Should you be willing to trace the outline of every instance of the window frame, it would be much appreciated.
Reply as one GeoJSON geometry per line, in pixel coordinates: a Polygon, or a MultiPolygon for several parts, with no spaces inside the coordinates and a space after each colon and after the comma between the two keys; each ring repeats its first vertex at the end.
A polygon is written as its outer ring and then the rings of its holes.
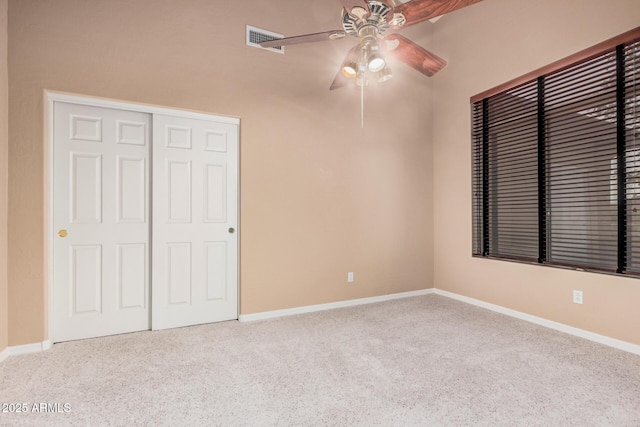
{"type": "MultiPolygon", "coordinates": [[[[511,261],[515,262],[635,277],[640,276],[640,272],[628,271],[626,255],[628,250],[627,203],[627,194],[625,169],[627,152],[625,130],[625,107],[628,100],[625,96],[624,55],[625,46],[640,41],[640,27],[634,29],[563,59],[471,97],[472,135],[472,256],[480,258],[511,261]],[[617,152],[616,162],[617,186],[615,192],[617,196],[617,268],[613,269],[592,265],[577,265],[570,263],[548,261],[548,252],[547,195],[547,187],[550,179],[546,167],[548,156],[545,145],[546,141],[546,126],[544,90],[545,79],[550,76],[583,64],[599,57],[611,53],[616,54],[616,121],[617,131],[615,144],[617,152]],[[489,139],[491,138],[488,119],[488,102],[493,99],[510,91],[536,82],[539,90],[536,98],[538,113],[538,137],[538,153],[537,157],[538,171],[538,249],[539,255],[537,261],[517,257],[492,254],[490,250],[489,223],[489,212],[494,208],[489,199],[489,139]],[[480,121],[481,132],[477,132],[480,121]],[[482,140],[480,150],[478,139],[482,140]],[[481,108],[481,115],[476,111],[481,108]]],[[[638,120],[634,115],[632,121],[636,124],[638,120]]]]}

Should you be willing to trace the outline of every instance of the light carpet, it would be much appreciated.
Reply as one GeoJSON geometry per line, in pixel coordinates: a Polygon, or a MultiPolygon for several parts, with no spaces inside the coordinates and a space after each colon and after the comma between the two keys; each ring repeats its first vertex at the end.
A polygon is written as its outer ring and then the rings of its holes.
{"type": "Polygon", "coordinates": [[[0,425],[138,425],[197,426],[466,426],[640,426],[640,357],[437,295],[424,296],[250,323],[229,322],[156,332],[144,332],[59,344],[42,353],[12,357],[0,364],[0,403],[27,403],[27,413],[0,413],[0,425]],[[60,412],[32,412],[33,404],[48,403],[60,412]]]}

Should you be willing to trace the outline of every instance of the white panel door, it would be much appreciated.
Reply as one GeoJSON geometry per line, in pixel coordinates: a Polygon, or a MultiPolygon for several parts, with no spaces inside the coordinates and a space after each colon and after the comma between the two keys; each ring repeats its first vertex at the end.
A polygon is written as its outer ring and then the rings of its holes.
{"type": "Polygon", "coordinates": [[[228,320],[237,319],[238,275],[238,125],[220,122],[167,116],[154,114],[153,119],[153,197],[152,304],[152,329],[161,329],[228,320]]]}
{"type": "Polygon", "coordinates": [[[54,297],[53,330],[55,342],[149,329],[149,208],[148,204],[149,168],[150,114],[56,102],[54,106],[53,179],[53,283],[54,297]]]}

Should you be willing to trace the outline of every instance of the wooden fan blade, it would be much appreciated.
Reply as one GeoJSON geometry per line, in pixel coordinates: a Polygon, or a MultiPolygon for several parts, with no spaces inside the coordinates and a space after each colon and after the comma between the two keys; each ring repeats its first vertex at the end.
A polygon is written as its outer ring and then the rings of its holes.
{"type": "Polygon", "coordinates": [[[341,0],[342,3],[347,12],[351,12],[351,10],[355,7],[359,7],[365,10],[367,14],[370,14],[370,9],[368,4],[366,0],[341,0]]]}
{"type": "Polygon", "coordinates": [[[414,0],[400,5],[394,9],[393,13],[402,13],[406,19],[404,26],[408,26],[434,18],[481,1],[483,0],[414,0]]]}
{"type": "Polygon", "coordinates": [[[295,36],[279,39],[262,42],[261,41],[260,46],[266,48],[284,46],[306,43],[317,42],[321,41],[339,39],[345,37],[346,35],[345,31],[341,30],[333,30],[324,32],[295,36]]]}
{"type": "Polygon", "coordinates": [[[360,49],[360,45],[358,44],[348,51],[341,65],[339,70],[330,87],[330,91],[343,87],[349,84],[351,79],[345,76],[342,72],[342,65],[346,62],[348,58],[352,57],[353,53],[357,50],[360,49]]]}
{"type": "Polygon", "coordinates": [[[430,77],[445,67],[447,63],[445,60],[433,54],[400,34],[391,34],[384,39],[383,46],[386,52],[395,58],[407,64],[421,73],[430,77]]]}

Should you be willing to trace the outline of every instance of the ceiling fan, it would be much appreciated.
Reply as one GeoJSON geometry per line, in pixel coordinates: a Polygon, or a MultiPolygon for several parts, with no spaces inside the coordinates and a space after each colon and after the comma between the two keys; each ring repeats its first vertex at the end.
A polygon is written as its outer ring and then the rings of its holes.
{"type": "Polygon", "coordinates": [[[426,76],[432,76],[446,66],[446,61],[423,48],[395,31],[445,14],[483,0],[412,0],[402,3],[397,0],[340,0],[343,5],[342,16],[342,29],[283,38],[259,43],[263,47],[275,47],[345,38],[348,34],[359,39],[359,43],[347,52],[341,68],[331,85],[330,90],[342,87],[352,80],[359,86],[363,87],[367,85],[372,77],[379,82],[388,81],[392,76],[383,54],[388,54],[410,66],[426,76]]]}

